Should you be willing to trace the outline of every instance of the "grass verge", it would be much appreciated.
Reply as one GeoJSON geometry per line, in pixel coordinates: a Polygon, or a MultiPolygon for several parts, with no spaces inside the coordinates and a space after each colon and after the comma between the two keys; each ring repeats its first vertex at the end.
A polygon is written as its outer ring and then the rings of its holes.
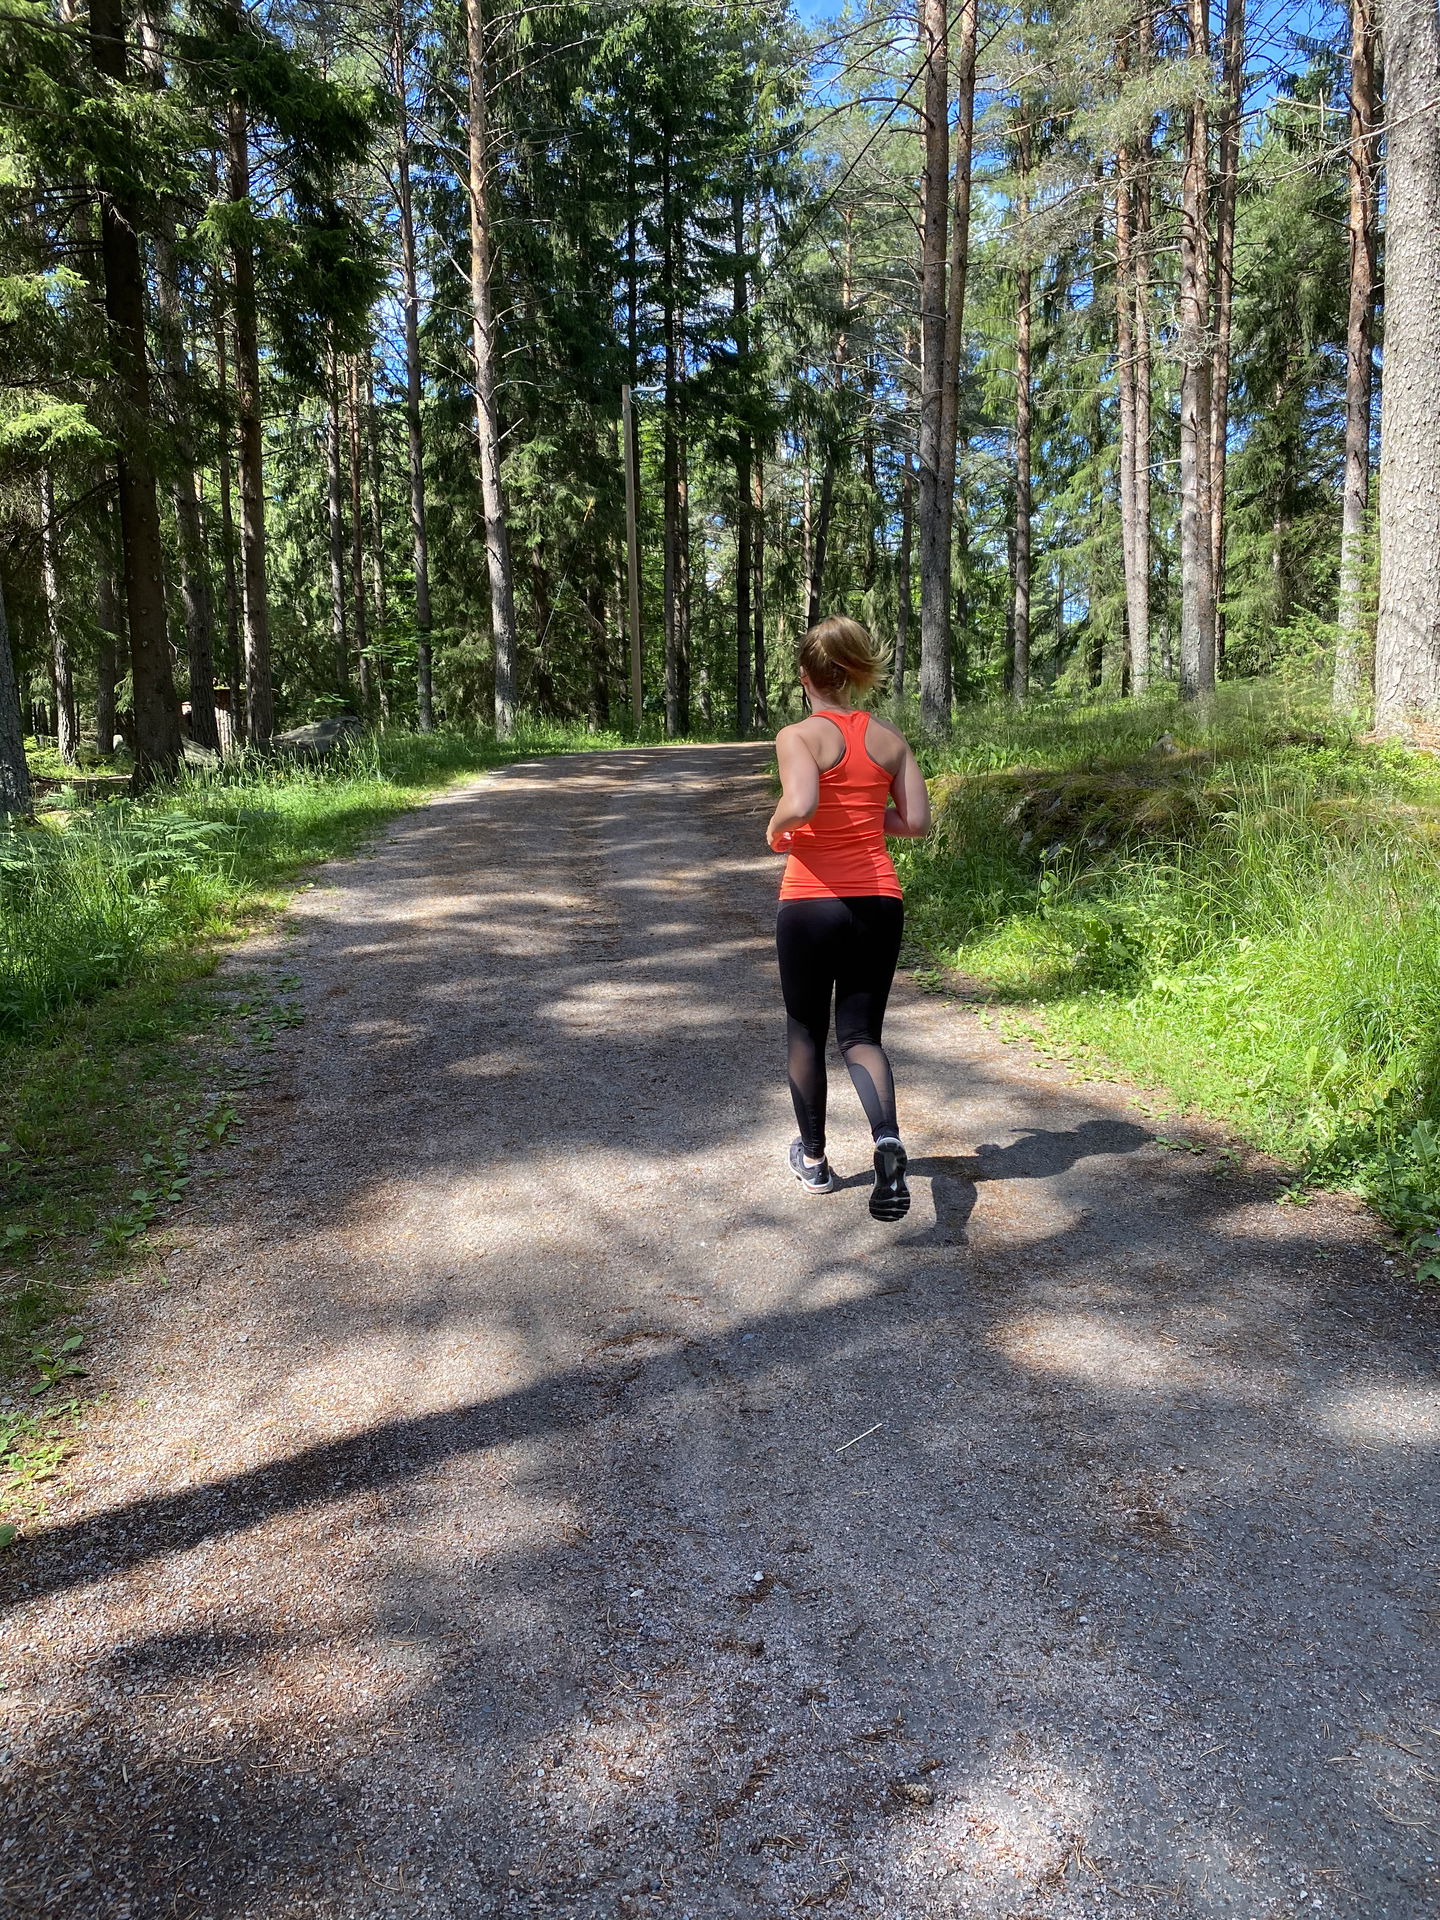
{"type": "Polygon", "coordinates": [[[1208,721],[1161,699],[1079,707],[1046,703],[1021,714],[996,706],[965,711],[953,739],[927,756],[939,821],[933,840],[901,850],[914,940],[935,962],[968,975],[1024,1027],[1088,1072],[1116,1072],[1164,1090],[1184,1109],[1209,1115],[1297,1168],[1304,1182],[1358,1191],[1409,1241],[1425,1277],[1440,1276],[1440,761],[1393,746],[1368,743],[1337,724],[1303,688],[1228,687],[1208,721]]]}
{"type": "Polygon", "coordinates": [[[358,848],[384,821],[471,772],[544,753],[620,744],[619,738],[531,728],[503,746],[481,733],[400,734],[368,739],[344,755],[314,767],[243,761],[214,776],[191,776],[146,799],[53,809],[33,824],[0,829],[0,1184],[0,1382],[0,1520],[10,1526],[42,1498],[79,1413],[72,1389],[84,1371],[83,1333],[75,1317],[95,1277],[142,1256],[149,1231],[185,1191],[198,1157],[233,1126],[277,1027],[298,1017],[288,999],[212,978],[224,945],[265,923],[284,903],[307,866],[358,848]]]}

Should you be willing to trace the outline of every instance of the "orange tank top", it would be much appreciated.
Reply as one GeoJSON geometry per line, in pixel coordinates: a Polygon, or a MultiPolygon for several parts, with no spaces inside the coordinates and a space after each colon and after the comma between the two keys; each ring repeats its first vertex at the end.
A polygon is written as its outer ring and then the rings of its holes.
{"type": "Polygon", "coordinates": [[[904,897],[885,841],[884,822],[893,776],[873,760],[865,747],[869,713],[828,711],[821,716],[839,728],[846,744],[839,762],[819,774],[819,806],[809,822],[794,830],[780,889],[780,900],[872,896],[904,897]]]}

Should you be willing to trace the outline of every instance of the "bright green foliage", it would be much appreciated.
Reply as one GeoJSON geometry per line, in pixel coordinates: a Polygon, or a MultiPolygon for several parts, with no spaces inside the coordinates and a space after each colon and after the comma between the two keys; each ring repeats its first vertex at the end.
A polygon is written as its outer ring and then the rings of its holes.
{"type": "Polygon", "coordinates": [[[1362,744],[1321,717],[1316,701],[1230,698],[1213,727],[1197,730],[1167,702],[980,713],[934,763],[942,806],[936,841],[905,851],[913,930],[924,949],[983,984],[994,997],[1034,1009],[1046,1035],[1090,1066],[1109,1064],[1191,1108],[1214,1115],[1317,1181],[1357,1187],[1406,1235],[1440,1226],[1440,772],[1431,759],[1362,744]],[[1178,751],[1156,753],[1153,743],[1168,730],[1178,751]]]}

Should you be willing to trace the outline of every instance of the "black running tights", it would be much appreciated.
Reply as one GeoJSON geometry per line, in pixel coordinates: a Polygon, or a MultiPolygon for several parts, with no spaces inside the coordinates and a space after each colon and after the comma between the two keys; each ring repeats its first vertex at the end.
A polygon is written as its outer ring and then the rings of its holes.
{"type": "Polygon", "coordinates": [[[899,952],[904,920],[903,902],[888,895],[784,901],[777,919],[777,952],[787,1020],[789,1082],[804,1150],[813,1160],[824,1153],[827,1088],[825,1053],[833,994],[837,1040],[875,1139],[898,1134],[893,1077],[881,1040],[883,1020],[899,952]]]}

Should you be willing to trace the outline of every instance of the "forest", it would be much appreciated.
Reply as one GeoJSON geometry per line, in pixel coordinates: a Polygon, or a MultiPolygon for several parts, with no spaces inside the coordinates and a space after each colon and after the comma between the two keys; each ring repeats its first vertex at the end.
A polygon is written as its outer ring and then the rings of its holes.
{"type": "Polygon", "coordinates": [[[853,7],[826,21],[781,4],[241,4],[239,0],[4,0],[0,260],[0,799],[25,806],[27,734],[53,773],[121,751],[139,786],[312,719],[346,712],[377,728],[514,727],[518,714],[632,735],[750,734],[794,703],[789,647],[821,608],[855,613],[893,645],[892,696],[938,738],[965,701],[1170,688],[1203,706],[1218,682],[1300,666],[1383,732],[1440,718],[1436,329],[1440,317],[1440,146],[1430,102],[1438,28],[1426,0],[1338,7],[1113,1],[853,7]]]}
{"type": "Polygon", "coordinates": [[[217,948],[279,908],[303,872],[450,782],[537,751],[766,736],[800,711],[793,648],[822,609],[866,621],[891,655],[883,708],[911,731],[936,798],[937,832],[901,852],[912,966],[967,982],[1042,1047],[1166,1092],[1319,1183],[1358,1191],[1440,1278],[1440,203],[1440,19],[1432,0],[1151,5],[1151,0],[821,8],[755,3],[281,5],[278,0],[0,0],[0,815],[0,1050],[5,1326],[41,1327],[97,1245],[121,1252],[145,1231],[215,1114],[191,1063],[209,1013],[193,998],[217,948]],[[322,767],[295,759],[296,731],[329,721],[350,744],[322,767]]]}

